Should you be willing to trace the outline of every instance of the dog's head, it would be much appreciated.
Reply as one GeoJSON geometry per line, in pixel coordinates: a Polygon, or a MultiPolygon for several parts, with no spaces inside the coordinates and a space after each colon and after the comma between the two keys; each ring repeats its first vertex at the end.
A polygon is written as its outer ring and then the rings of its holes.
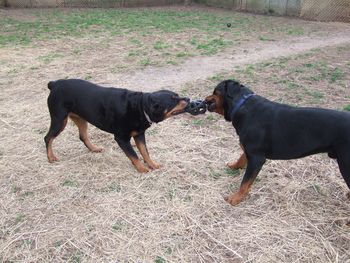
{"type": "Polygon", "coordinates": [[[151,93],[150,94],[148,102],[148,113],[151,120],[152,121],[157,123],[162,121],[168,118],[185,112],[185,109],[188,104],[190,100],[189,98],[181,97],[178,94],[168,90],[162,90],[151,93]]]}
{"type": "Polygon", "coordinates": [[[248,88],[245,87],[238,82],[234,80],[225,80],[218,84],[215,88],[212,95],[205,98],[205,100],[208,106],[208,110],[211,112],[215,112],[219,114],[224,116],[227,121],[230,121],[230,114],[232,107],[233,100],[239,96],[247,92],[248,88]]]}

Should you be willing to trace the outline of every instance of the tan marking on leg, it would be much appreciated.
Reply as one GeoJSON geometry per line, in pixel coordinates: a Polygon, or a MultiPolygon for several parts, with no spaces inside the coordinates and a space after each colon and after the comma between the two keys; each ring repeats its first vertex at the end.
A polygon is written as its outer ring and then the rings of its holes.
{"type": "Polygon", "coordinates": [[[130,136],[133,137],[137,136],[138,134],[138,132],[136,131],[131,131],[130,136]]]}
{"type": "Polygon", "coordinates": [[[101,147],[99,147],[95,145],[90,141],[87,130],[88,126],[88,122],[77,115],[73,113],[70,113],[69,116],[77,126],[79,130],[79,136],[80,138],[88,149],[93,152],[100,152],[104,149],[101,147]]]}
{"type": "Polygon", "coordinates": [[[242,169],[246,167],[247,163],[247,159],[245,153],[243,153],[239,158],[237,161],[234,161],[227,164],[228,167],[232,169],[242,169]]]}
{"type": "Polygon", "coordinates": [[[52,148],[52,143],[54,138],[53,138],[49,140],[47,147],[47,157],[49,162],[52,163],[60,160],[54,155],[52,148]]]}
{"type": "Polygon", "coordinates": [[[49,140],[47,147],[47,157],[49,162],[52,163],[60,160],[54,155],[52,147],[53,141],[65,128],[68,120],[68,118],[65,118],[61,129],[57,135],[49,140]]]}
{"type": "Polygon", "coordinates": [[[225,198],[226,201],[232,205],[236,205],[240,203],[248,194],[250,190],[255,178],[241,185],[239,190],[237,192],[232,194],[225,198]]]}
{"type": "Polygon", "coordinates": [[[161,167],[160,164],[157,163],[153,161],[150,157],[146,147],[145,144],[141,143],[136,140],[135,141],[136,145],[144,160],[151,169],[159,169],[161,167]]]}
{"type": "Polygon", "coordinates": [[[142,173],[146,173],[149,172],[149,169],[143,165],[139,159],[131,157],[128,156],[128,157],[131,161],[133,165],[134,165],[138,172],[142,173]]]}

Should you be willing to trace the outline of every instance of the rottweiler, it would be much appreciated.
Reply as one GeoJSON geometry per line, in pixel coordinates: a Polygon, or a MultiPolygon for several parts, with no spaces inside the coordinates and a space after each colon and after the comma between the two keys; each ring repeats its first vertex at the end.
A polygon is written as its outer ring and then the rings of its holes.
{"type": "Polygon", "coordinates": [[[237,205],[247,195],[255,179],[267,159],[282,160],[295,159],[319,153],[326,152],[330,158],[336,159],[341,173],[348,187],[350,188],[350,113],[327,109],[306,107],[295,107],[270,101],[253,93],[250,89],[234,80],[225,80],[218,84],[214,90],[213,94],[205,98],[209,111],[223,115],[226,121],[230,121],[235,129],[238,136],[243,153],[238,160],[227,164],[232,169],[246,168],[239,190],[224,199],[232,205],[237,205]]]}
{"type": "Polygon", "coordinates": [[[51,124],[48,132],[44,139],[49,162],[54,162],[58,160],[54,154],[52,148],[53,141],[63,130],[67,124],[68,116],[77,125],[80,139],[91,152],[101,152],[102,148],[95,146],[89,139],[87,130],[88,122],[104,131],[114,134],[114,138],[120,147],[131,161],[138,171],[142,173],[148,172],[150,170],[140,161],[130,142],[132,136],[137,147],[142,156],[145,163],[152,169],[157,169],[161,166],[153,161],[150,157],[146,146],[145,131],[154,123],[160,122],[170,117],[184,112],[190,100],[168,90],[162,90],[151,93],[136,92],[125,89],[99,86],[90,82],[78,79],[63,79],[55,81],[51,81],[47,84],[50,91],[47,101],[51,119],[51,124]]]}

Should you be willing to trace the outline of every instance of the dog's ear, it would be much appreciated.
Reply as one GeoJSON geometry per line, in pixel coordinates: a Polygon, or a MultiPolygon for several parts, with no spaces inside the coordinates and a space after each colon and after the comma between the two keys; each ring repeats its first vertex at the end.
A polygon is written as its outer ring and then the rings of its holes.
{"type": "Polygon", "coordinates": [[[164,110],[161,104],[156,100],[152,98],[150,98],[150,108],[149,106],[150,117],[152,121],[157,123],[163,121],[164,119],[164,110]]]}
{"type": "Polygon", "coordinates": [[[234,80],[228,80],[226,81],[225,82],[225,89],[224,87],[225,95],[228,97],[233,98],[238,94],[239,94],[241,90],[241,86],[240,83],[234,80]]]}

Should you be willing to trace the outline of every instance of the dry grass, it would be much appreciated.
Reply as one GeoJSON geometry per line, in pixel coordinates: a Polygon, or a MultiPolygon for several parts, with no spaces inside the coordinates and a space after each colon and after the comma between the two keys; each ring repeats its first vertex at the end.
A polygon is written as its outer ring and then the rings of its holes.
{"type": "MultiPolygon", "coordinates": [[[[349,262],[350,256],[349,201],[345,195],[348,190],[335,162],[324,155],[318,155],[293,161],[267,161],[248,198],[235,208],[224,203],[223,197],[238,188],[244,171],[232,172],[224,168],[227,162],[239,157],[240,151],[237,138],[231,125],[215,114],[196,117],[185,115],[179,116],[152,127],[147,132],[148,145],[152,158],[163,164],[163,168],[145,175],[138,174],[113,140],[113,136],[91,127],[90,132],[92,141],[106,149],[102,154],[89,153],[79,140],[76,127],[69,123],[65,131],[55,140],[54,149],[61,161],[55,164],[48,164],[43,139],[49,124],[46,100],[48,93],[46,81],[60,77],[65,73],[82,77],[91,69],[101,53],[84,57],[86,61],[70,64],[65,58],[48,65],[38,63],[39,49],[35,49],[37,53],[30,53],[20,48],[7,49],[7,54],[1,54],[0,83],[1,94],[0,103],[0,262],[255,262],[349,262]]],[[[279,69],[279,62],[273,66],[254,69],[254,77],[247,71],[224,73],[222,78],[233,74],[244,81],[252,80],[251,85],[256,92],[271,99],[288,98],[287,102],[303,105],[309,103],[309,95],[301,91],[301,100],[296,100],[289,89],[279,89],[283,85],[270,78],[272,73],[279,72],[280,79],[292,78],[287,69],[320,58],[332,66],[338,65],[345,73],[342,81],[331,83],[321,81],[307,84],[309,90],[325,88],[323,101],[310,101],[317,105],[334,108],[344,104],[349,98],[349,63],[336,64],[341,60],[349,62],[350,56],[348,48],[316,52],[310,57],[302,57],[279,69]],[[255,78],[261,82],[252,82],[255,78]]],[[[200,98],[210,93],[218,80],[200,80],[177,88],[180,93],[186,93],[194,98],[200,98]]],[[[103,67],[94,71],[93,80],[102,82],[111,73],[103,67]]],[[[51,41],[46,48],[56,50],[56,46],[51,41]]],[[[107,61],[113,58],[106,56],[107,61]]]]}

